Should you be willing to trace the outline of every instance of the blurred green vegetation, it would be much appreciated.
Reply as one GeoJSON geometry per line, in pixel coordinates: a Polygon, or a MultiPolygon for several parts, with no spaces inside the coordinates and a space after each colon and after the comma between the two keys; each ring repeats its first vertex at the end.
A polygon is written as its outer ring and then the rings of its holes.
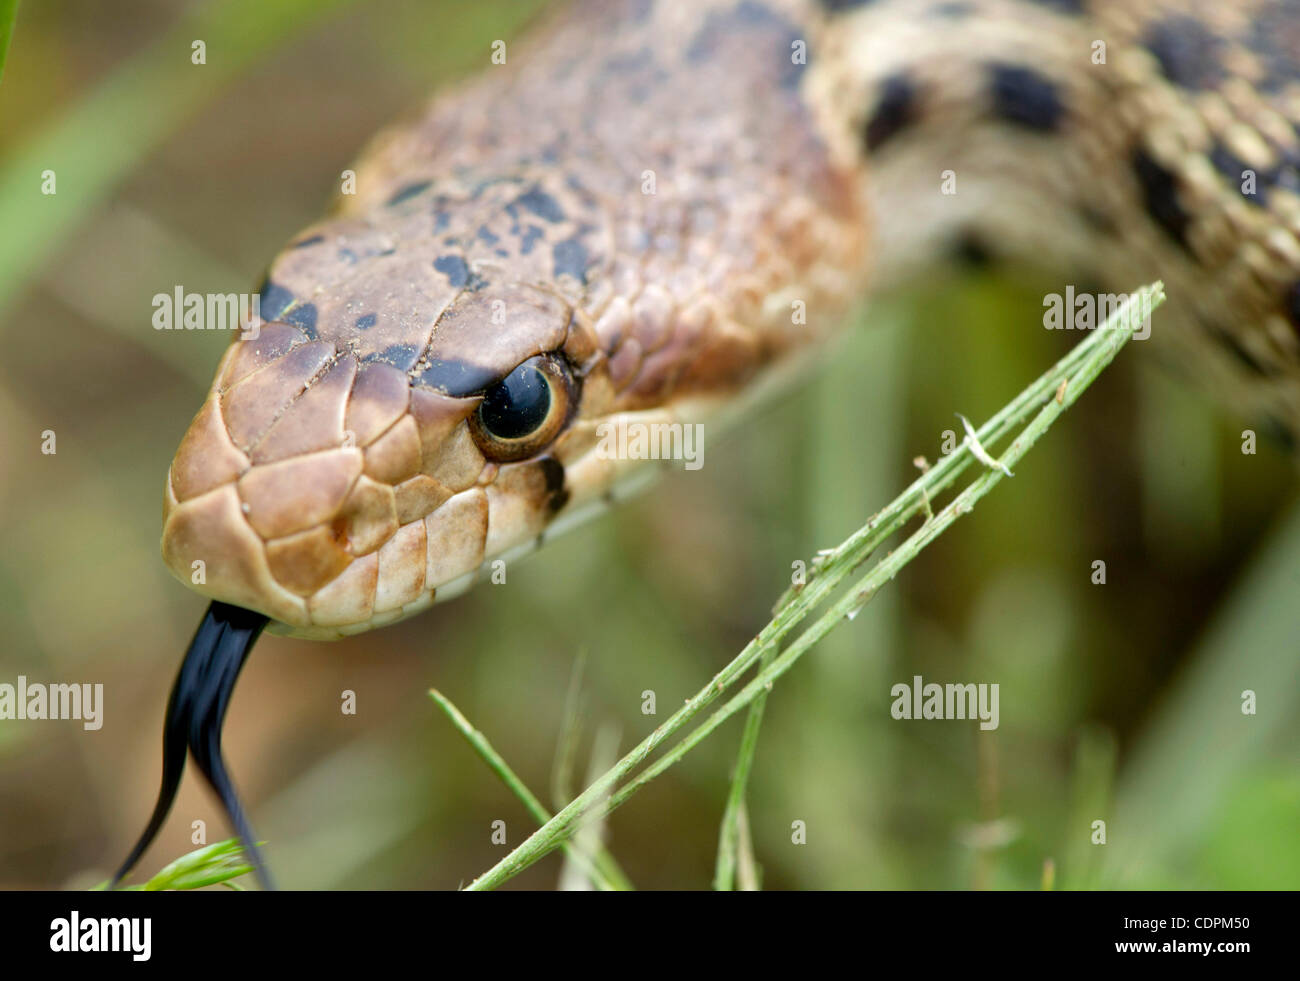
{"type": "Polygon", "coordinates": [[[3,80],[4,67],[6,62],[8,49],[17,9],[17,0],[0,0],[0,81],[3,80]]]}
{"type": "MultiPolygon", "coordinates": [[[[1037,888],[1050,857],[1059,887],[1294,888],[1300,885],[1300,691],[1296,655],[1300,637],[1300,520],[1291,458],[1266,442],[1253,457],[1240,453],[1241,422],[1165,375],[1134,343],[1005,486],[783,680],[769,700],[748,798],[752,833],[766,888],[1037,888]],[[998,681],[1002,727],[892,721],[889,686],[917,674],[934,681],[998,681]],[[1258,715],[1241,715],[1242,690],[1258,692],[1258,715]],[[1089,844],[1096,819],[1107,820],[1108,844],[1089,844]],[[793,820],[807,822],[808,844],[790,843],[793,820]],[[1107,562],[1107,585],[1091,584],[1094,560],[1107,562]]],[[[156,555],[163,476],[226,339],[149,328],[149,297],[178,283],[193,291],[247,289],[279,247],[318,213],[332,183],[372,132],[450,79],[484,65],[492,39],[514,37],[539,5],[490,0],[470,5],[393,0],[351,5],[56,1],[22,6],[0,93],[0,338],[0,509],[9,517],[0,564],[0,679],[103,682],[106,722],[96,733],[69,722],[0,722],[0,886],[88,886],[105,878],[139,831],[156,792],[160,716],[173,673],[205,602],[170,579],[156,555]],[[211,29],[206,70],[188,64],[194,23],[211,29]],[[39,195],[40,170],[60,171],[58,196],[39,195]],[[45,429],[57,432],[57,455],[38,450],[45,429]]],[[[788,582],[791,561],[838,542],[912,479],[914,455],[938,456],[940,433],[996,410],[1075,339],[1041,329],[1041,291],[1010,275],[958,270],[919,296],[888,297],[865,312],[812,383],[707,450],[702,471],[668,475],[651,494],[555,543],[493,585],[397,626],[329,645],[265,637],[246,669],[227,719],[226,753],[280,883],[299,888],[455,888],[501,858],[490,823],[504,819],[512,846],[535,825],[425,695],[432,684],[448,695],[532,789],[548,787],[574,658],[587,650],[580,749],[587,753],[600,726],[616,726],[624,749],[657,722],[640,713],[643,690],[656,691],[661,717],[743,647],[788,582]],[[340,715],[342,690],[357,692],[358,715],[340,715]]],[[[737,720],[611,817],[608,846],[639,887],[707,887],[741,723],[737,720]]],[[[190,779],[142,874],[192,850],[192,821],[205,821],[210,843],[228,835],[216,803],[190,779]]],[[[553,855],[511,885],[552,888],[562,859],[553,855]]]]}
{"type": "MultiPolygon", "coordinates": [[[[125,883],[117,888],[140,891],[169,891],[192,890],[220,885],[237,891],[244,887],[235,881],[253,872],[254,867],[246,861],[239,839],[226,839],[187,853],[171,862],[145,881],[138,884],[125,883]]],[[[107,890],[111,882],[107,880],[97,886],[97,890],[107,890]]]]}

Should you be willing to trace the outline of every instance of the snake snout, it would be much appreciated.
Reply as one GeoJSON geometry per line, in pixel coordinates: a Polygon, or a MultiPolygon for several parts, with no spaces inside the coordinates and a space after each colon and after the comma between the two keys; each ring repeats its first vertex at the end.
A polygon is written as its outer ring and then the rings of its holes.
{"type": "Polygon", "coordinates": [[[478,417],[485,387],[497,400],[488,425],[500,427],[520,407],[541,418],[540,427],[565,428],[580,386],[572,366],[590,361],[592,341],[572,328],[570,311],[547,298],[505,289],[467,294],[445,311],[428,353],[361,352],[345,338],[330,339],[330,323],[310,331],[286,322],[263,323],[255,335],[235,342],[224,357],[206,401],[188,428],[170,468],[164,508],[163,558],[175,576],[212,599],[264,613],[272,632],[327,639],[359,632],[403,618],[467,588],[490,561],[536,539],[575,489],[588,485],[583,466],[565,476],[582,434],[569,434],[513,460],[478,417]],[[496,330],[499,364],[476,365],[455,346],[465,334],[492,326],[493,304],[505,295],[515,311],[508,326],[496,330]]]}
{"type": "Polygon", "coordinates": [[[475,446],[466,422],[481,400],[412,387],[405,371],[379,361],[361,361],[350,352],[309,338],[291,324],[264,324],[256,339],[237,341],[226,355],[208,397],[182,441],[169,473],[164,511],[163,556],[174,575],[209,597],[265,613],[279,632],[329,637],[386,622],[428,605],[437,586],[480,565],[486,535],[486,499],[483,487],[496,473],[475,446]]]}

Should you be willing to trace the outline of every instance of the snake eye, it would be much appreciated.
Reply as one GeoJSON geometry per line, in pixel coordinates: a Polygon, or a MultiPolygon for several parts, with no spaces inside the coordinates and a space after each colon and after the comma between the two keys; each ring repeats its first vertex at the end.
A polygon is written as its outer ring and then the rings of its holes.
{"type": "Polygon", "coordinates": [[[533,357],[520,364],[503,379],[485,391],[483,400],[471,420],[471,430],[480,449],[488,459],[499,462],[515,461],[534,455],[552,441],[570,417],[573,400],[573,378],[566,361],[559,356],[547,354],[533,357]]]}

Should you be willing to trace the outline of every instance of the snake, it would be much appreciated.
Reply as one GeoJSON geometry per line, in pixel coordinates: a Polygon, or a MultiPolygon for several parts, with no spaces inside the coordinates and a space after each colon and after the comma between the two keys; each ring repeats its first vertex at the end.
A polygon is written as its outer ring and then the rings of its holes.
{"type": "Polygon", "coordinates": [[[607,451],[608,427],[743,426],[757,404],[789,386],[864,300],[924,279],[936,265],[961,256],[1016,262],[1067,283],[1120,288],[1159,277],[1171,301],[1147,343],[1234,410],[1287,441],[1300,429],[1300,0],[635,0],[581,0],[545,12],[522,42],[493,41],[488,66],[378,134],[343,178],[328,215],[291,238],[269,266],[253,323],[230,344],[167,472],[161,556],[175,576],[212,600],[179,671],[165,715],[162,788],[149,824],[112,884],[134,866],[165,820],[189,753],[219,796],[265,887],[272,884],[221,756],[221,725],[238,673],[260,631],[329,640],[393,623],[447,599],[634,491],[651,462],[607,451]]]}

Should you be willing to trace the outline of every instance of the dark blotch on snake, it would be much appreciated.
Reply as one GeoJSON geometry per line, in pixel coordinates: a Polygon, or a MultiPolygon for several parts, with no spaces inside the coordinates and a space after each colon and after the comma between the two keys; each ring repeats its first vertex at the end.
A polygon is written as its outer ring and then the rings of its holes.
{"type": "Polygon", "coordinates": [[[1176,179],[1170,171],[1154,160],[1144,148],[1139,147],[1134,153],[1132,163],[1135,175],[1142,190],[1148,212],[1173,240],[1190,253],[1187,231],[1190,218],[1178,199],[1178,191],[1176,179]]]}
{"type": "Polygon", "coordinates": [[[958,0],[952,2],[941,3],[931,8],[931,13],[941,18],[957,20],[971,15],[974,11],[972,4],[958,0]]]}
{"type": "Polygon", "coordinates": [[[1083,13],[1085,9],[1085,0],[1028,0],[1030,2],[1062,14],[1073,15],[1078,15],[1083,13]]]}
{"type": "Polygon", "coordinates": [[[448,254],[435,259],[433,263],[434,268],[446,276],[451,286],[456,289],[460,289],[465,286],[469,278],[469,268],[463,257],[448,254]]]}
{"type": "Polygon", "coordinates": [[[1155,23],[1148,31],[1143,42],[1159,62],[1163,73],[1168,80],[1184,88],[1196,90],[1214,87],[1224,76],[1219,57],[1221,42],[1200,20],[1186,15],[1172,15],[1155,23]]]}
{"type": "Polygon", "coordinates": [[[1300,279],[1288,289],[1284,299],[1284,310],[1297,334],[1300,334],[1300,279]]]}
{"type": "Polygon", "coordinates": [[[831,12],[841,12],[867,6],[875,2],[875,0],[820,0],[822,7],[831,12]]]}
{"type": "Polygon", "coordinates": [[[993,252],[981,237],[971,229],[965,229],[955,240],[951,250],[951,254],[955,262],[962,267],[979,270],[986,269],[992,265],[994,260],[993,252]]]}
{"type": "Polygon", "coordinates": [[[544,233],[543,229],[539,226],[535,225],[529,225],[524,231],[520,243],[520,255],[529,255],[538,239],[542,237],[544,233]]]}
{"type": "Polygon", "coordinates": [[[499,380],[499,370],[454,360],[431,359],[427,367],[416,377],[414,384],[418,386],[433,389],[454,397],[461,397],[480,393],[499,380]]]}
{"type": "Polygon", "coordinates": [[[586,284],[586,270],[589,260],[588,254],[584,245],[578,239],[570,239],[557,243],[553,248],[554,276],[571,275],[581,283],[586,284]]]}
{"type": "MultiPolygon", "coordinates": [[[[747,36],[766,31],[766,36],[759,36],[762,42],[774,41],[773,46],[781,51],[779,82],[782,88],[791,89],[797,85],[807,64],[796,63],[792,58],[794,41],[807,41],[802,31],[781,13],[756,0],[744,0],[733,7],[712,12],[686,48],[686,58],[691,63],[700,64],[714,60],[723,44],[741,44],[752,47],[754,38],[747,36]]],[[[805,57],[811,57],[805,46],[805,57]]],[[[768,57],[764,51],[760,56],[768,57]]]]}
{"type": "Polygon", "coordinates": [[[1300,22],[1300,10],[1294,0],[1280,0],[1251,11],[1249,26],[1240,37],[1241,44],[1249,50],[1263,70],[1263,77],[1257,81],[1258,90],[1265,93],[1276,93],[1286,88],[1291,82],[1300,81],[1300,60],[1295,57],[1297,26],[1300,22]]]}
{"type": "Polygon", "coordinates": [[[290,291],[267,280],[259,292],[259,300],[260,314],[263,320],[268,322],[278,320],[280,316],[296,299],[290,291]]]}
{"type": "Polygon", "coordinates": [[[386,205],[392,207],[402,203],[420,194],[431,186],[432,181],[423,181],[407,185],[400,189],[387,200],[386,205]]]}
{"type": "Polygon", "coordinates": [[[318,340],[318,334],[316,329],[317,317],[317,307],[309,302],[292,308],[283,317],[284,322],[292,324],[300,328],[310,340],[318,340]]]}
{"type": "Polygon", "coordinates": [[[564,507],[569,501],[571,494],[569,490],[565,485],[566,476],[564,467],[559,461],[550,456],[543,456],[539,461],[549,497],[547,503],[548,509],[553,513],[564,507]]]}
{"type": "Polygon", "coordinates": [[[413,367],[419,356],[420,348],[413,344],[392,344],[381,351],[365,355],[360,359],[364,362],[372,362],[377,361],[385,363],[404,371],[408,371],[413,367]]]}
{"type": "Polygon", "coordinates": [[[994,112],[1002,119],[1036,131],[1051,132],[1059,129],[1064,113],[1064,106],[1056,84],[1036,71],[1017,65],[995,63],[990,66],[994,112]]]}
{"type": "Polygon", "coordinates": [[[1079,208],[1079,213],[1082,220],[1092,230],[1107,236],[1113,236],[1117,234],[1117,228],[1110,216],[1103,211],[1087,203],[1080,203],[1079,208]]]}
{"type": "Polygon", "coordinates": [[[1247,201],[1261,207],[1267,205],[1267,192],[1266,183],[1271,183],[1271,176],[1248,166],[1245,161],[1238,157],[1223,144],[1216,141],[1209,154],[1209,159],[1214,166],[1242,196],[1247,201]],[[1247,193],[1246,189],[1246,170],[1254,170],[1253,193],[1247,193]]]}
{"type": "Polygon", "coordinates": [[[875,151],[886,142],[914,122],[916,117],[916,88],[911,79],[903,72],[889,76],[883,81],[879,97],[865,128],[865,142],[869,151],[875,151]]]}
{"type": "Polygon", "coordinates": [[[546,484],[547,493],[555,495],[564,490],[565,478],[565,470],[562,464],[552,456],[545,456],[538,461],[546,484]]]}
{"type": "Polygon", "coordinates": [[[357,318],[354,324],[356,328],[363,331],[373,327],[377,320],[377,315],[372,313],[361,316],[357,318]]]}
{"type": "Polygon", "coordinates": [[[602,67],[602,75],[624,75],[651,69],[655,66],[655,61],[652,51],[646,46],[634,52],[626,52],[613,55],[606,60],[602,67]]]}
{"type": "Polygon", "coordinates": [[[515,200],[515,203],[522,206],[547,222],[556,223],[564,220],[565,214],[556,200],[539,187],[535,186],[515,200]]]}

